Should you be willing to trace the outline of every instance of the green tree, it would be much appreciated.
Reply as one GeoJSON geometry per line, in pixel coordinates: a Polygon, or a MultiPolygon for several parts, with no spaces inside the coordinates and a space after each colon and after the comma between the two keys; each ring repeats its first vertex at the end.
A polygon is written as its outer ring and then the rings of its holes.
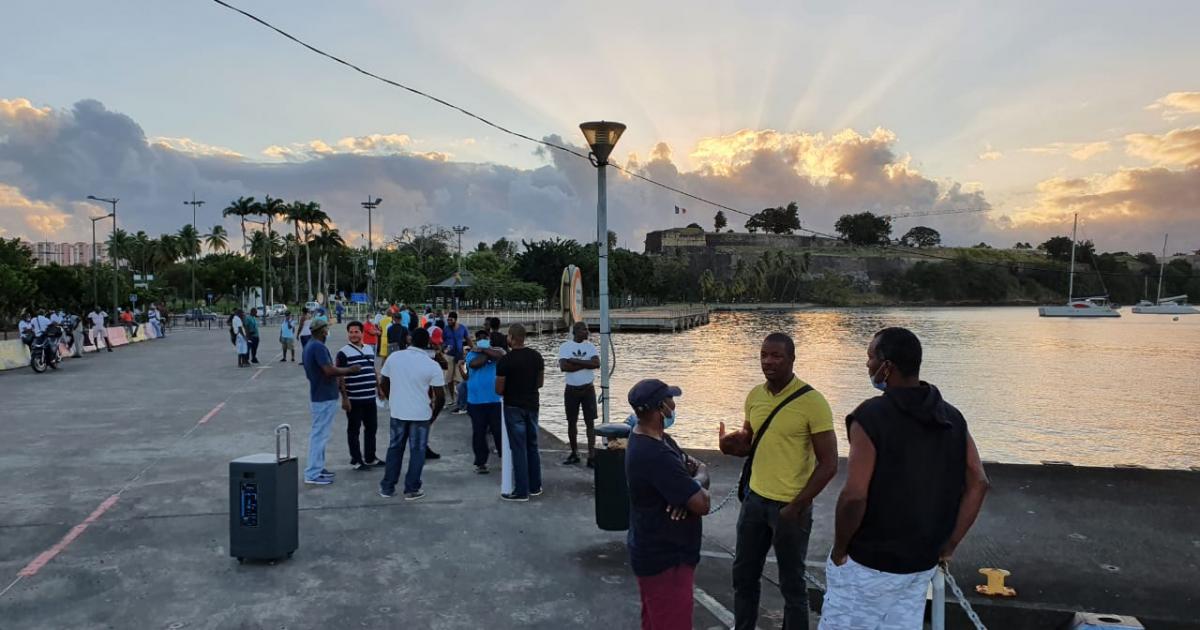
{"type": "Polygon", "coordinates": [[[725,228],[728,224],[726,216],[722,210],[718,210],[714,217],[714,227],[716,232],[719,232],[725,228]]]}
{"type": "Polygon", "coordinates": [[[801,227],[798,215],[798,207],[795,202],[791,202],[787,206],[765,209],[751,216],[744,225],[749,232],[754,233],[761,229],[765,232],[777,234],[792,234],[801,227]]]}
{"type": "Polygon", "coordinates": [[[235,216],[239,218],[240,225],[243,238],[243,252],[246,251],[248,244],[246,225],[246,217],[257,214],[258,210],[254,197],[240,197],[232,201],[222,212],[223,217],[235,216]]]}
{"type": "Polygon", "coordinates": [[[226,229],[221,225],[215,225],[208,234],[204,235],[205,243],[211,252],[221,252],[227,249],[228,241],[228,234],[226,229]]]}
{"type": "Polygon", "coordinates": [[[37,287],[31,276],[34,265],[31,251],[18,240],[19,239],[0,239],[0,327],[7,328],[24,308],[28,307],[37,287]]]}
{"type": "Polygon", "coordinates": [[[924,226],[917,226],[910,229],[900,240],[901,244],[910,247],[925,248],[936,247],[940,245],[941,241],[940,233],[935,229],[924,226]]]}
{"type": "MultiPolygon", "coordinates": [[[[1064,236],[1055,236],[1040,244],[1037,249],[1046,253],[1052,260],[1069,261],[1071,257],[1072,243],[1071,238],[1064,236]]],[[[1087,240],[1076,243],[1076,261],[1091,262],[1095,253],[1093,241],[1087,240]]]]}
{"type": "Polygon", "coordinates": [[[865,246],[887,244],[892,230],[891,220],[890,216],[880,216],[867,211],[862,213],[842,215],[835,224],[835,229],[845,240],[855,245],[865,246]]]}

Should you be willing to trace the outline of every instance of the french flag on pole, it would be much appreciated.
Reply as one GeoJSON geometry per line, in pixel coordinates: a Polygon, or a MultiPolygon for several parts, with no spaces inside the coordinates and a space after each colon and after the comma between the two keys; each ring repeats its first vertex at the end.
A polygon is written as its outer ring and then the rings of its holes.
{"type": "Polygon", "coordinates": [[[675,210],[675,214],[686,214],[687,210],[686,208],[682,208],[678,205],[674,206],[675,210]]]}

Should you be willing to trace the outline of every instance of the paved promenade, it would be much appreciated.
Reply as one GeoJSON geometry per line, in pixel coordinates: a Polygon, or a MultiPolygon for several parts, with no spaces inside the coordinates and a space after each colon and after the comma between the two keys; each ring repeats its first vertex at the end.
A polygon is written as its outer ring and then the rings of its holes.
{"type": "MultiPolygon", "coordinates": [[[[0,627],[16,628],[635,628],[639,621],[638,589],[626,562],[623,532],[600,532],[594,523],[590,469],[560,466],[562,444],[543,434],[546,494],[522,505],[499,501],[499,475],[472,474],[467,416],[442,416],[433,429],[431,444],[445,457],[426,466],[424,500],[381,499],[375,492],[381,471],[350,471],[341,414],[328,450],[329,467],[339,475],[333,486],[300,488],[300,547],[291,561],[240,565],[228,555],[227,464],[232,458],[273,449],[272,428],[285,421],[295,428],[294,450],[303,457],[309,423],[306,382],[297,363],[279,363],[272,343],[264,344],[261,366],[239,370],[226,332],[188,329],[161,340],[66,362],[62,370],[38,376],[28,369],[0,373],[0,421],[5,437],[0,453],[5,489],[0,495],[0,590],[0,627]]],[[[984,565],[1010,569],[1019,597],[1011,601],[974,600],[991,628],[1054,628],[1068,611],[1082,609],[1142,615],[1151,628],[1196,628],[1200,545],[1196,534],[1200,473],[992,465],[993,488],[979,525],[960,550],[954,573],[966,588],[981,581],[975,570],[984,565]]],[[[729,578],[737,502],[705,520],[704,556],[697,571],[696,628],[726,628],[732,601],[729,578]]],[[[841,476],[819,500],[809,560],[819,578],[832,533],[832,509],[841,476]]],[[[716,495],[724,495],[735,481],[739,462],[710,452],[696,452],[710,462],[716,495]]],[[[764,584],[762,628],[779,627],[782,605],[776,588],[764,584]]],[[[344,334],[335,326],[330,346],[344,344],[344,334]]],[[[951,627],[961,627],[961,616],[951,607],[951,627]]],[[[543,404],[557,404],[557,393],[546,392],[543,404]]],[[[775,564],[767,563],[767,579],[775,580],[775,564]]]]}

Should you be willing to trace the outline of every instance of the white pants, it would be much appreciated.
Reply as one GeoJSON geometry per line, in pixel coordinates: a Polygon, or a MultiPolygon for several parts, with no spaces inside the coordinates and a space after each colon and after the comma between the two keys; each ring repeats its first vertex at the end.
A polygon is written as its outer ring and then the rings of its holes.
{"type": "Polygon", "coordinates": [[[896,574],[873,570],[848,558],[843,566],[835,566],[831,559],[826,562],[826,577],[827,587],[819,626],[819,630],[920,630],[923,626],[927,589],[937,567],[911,574],[896,574]]]}

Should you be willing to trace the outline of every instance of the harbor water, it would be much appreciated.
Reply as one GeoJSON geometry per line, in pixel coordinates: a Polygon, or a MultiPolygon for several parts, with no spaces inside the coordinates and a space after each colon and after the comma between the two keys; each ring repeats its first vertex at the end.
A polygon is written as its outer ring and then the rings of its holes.
{"type": "MultiPolygon", "coordinates": [[[[1184,468],[1200,464],[1200,316],[1133,315],[1126,308],[1121,319],[1039,319],[1035,308],[823,308],[797,311],[714,313],[709,325],[676,334],[613,334],[617,362],[612,380],[614,422],[622,420],[630,413],[624,395],[640,378],[658,377],[683,388],[678,418],[671,432],[684,447],[716,449],[719,421],[734,429],[743,423],[743,403],[748,390],[763,381],[757,357],[763,336],[777,330],[793,335],[797,346],[796,374],[822,392],[832,405],[841,453],[846,454],[844,417],[863,399],[874,395],[865,368],[867,344],[874,333],[885,326],[904,326],[919,335],[924,347],[923,378],[939,387],[945,398],[963,411],[985,460],[1026,463],[1054,460],[1097,466],[1133,464],[1156,468],[1184,468]]],[[[540,417],[542,426],[559,437],[566,437],[562,373],[557,370],[557,350],[567,334],[532,337],[530,345],[544,354],[548,367],[540,417]]]]}

